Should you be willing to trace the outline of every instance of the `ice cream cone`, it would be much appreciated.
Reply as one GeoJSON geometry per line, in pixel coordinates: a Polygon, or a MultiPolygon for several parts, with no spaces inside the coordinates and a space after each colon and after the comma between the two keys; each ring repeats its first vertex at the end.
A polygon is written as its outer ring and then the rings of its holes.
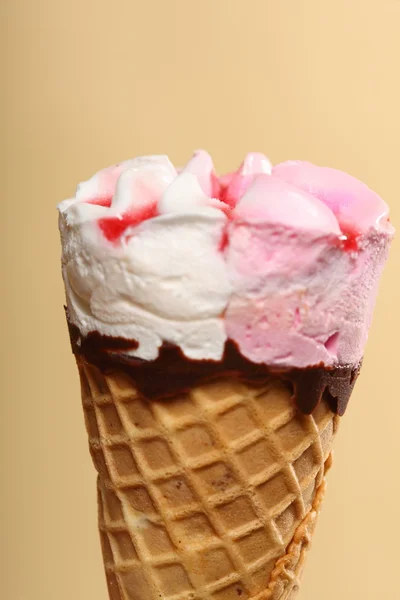
{"type": "Polygon", "coordinates": [[[138,394],[133,379],[118,369],[106,375],[78,355],[83,402],[91,452],[98,474],[99,525],[110,600],[154,600],[160,598],[179,600],[288,599],[295,598],[304,561],[324,493],[326,471],[330,464],[332,443],[339,420],[323,399],[310,417],[303,414],[293,405],[291,388],[276,375],[266,383],[249,385],[232,378],[218,378],[171,399],[146,401],[138,394]]]}
{"type": "Polygon", "coordinates": [[[333,439],[359,373],[380,278],[394,232],[386,203],[363,183],[340,171],[302,161],[290,161],[273,166],[264,154],[250,152],[237,170],[218,177],[209,153],[199,150],[183,169],[176,169],[165,155],[139,157],[104,169],[78,186],[75,196],[59,204],[62,262],[71,344],[78,363],[90,448],[98,474],[99,522],[110,600],[294,600],[325,487],[325,473],[330,464],[333,439]]]}

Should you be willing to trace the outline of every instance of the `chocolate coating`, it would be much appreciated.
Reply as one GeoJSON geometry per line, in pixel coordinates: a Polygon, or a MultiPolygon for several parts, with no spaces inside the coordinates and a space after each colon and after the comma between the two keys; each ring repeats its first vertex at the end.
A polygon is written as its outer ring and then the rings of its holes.
{"type": "Polygon", "coordinates": [[[293,400],[300,411],[306,414],[311,414],[323,397],[328,401],[332,411],[342,416],[345,411],[362,364],[331,367],[320,366],[304,368],[278,368],[252,362],[243,357],[235,344],[230,340],[226,343],[224,355],[220,361],[202,360],[192,360],[186,357],[178,347],[165,343],[161,346],[158,357],[152,361],[148,361],[127,355],[122,352],[138,348],[137,341],[100,335],[97,331],[82,337],[77,327],[68,321],[71,343],[74,354],[83,356],[87,361],[106,373],[119,368],[132,378],[141,394],[148,400],[166,398],[176,395],[204,382],[223,376],[236,377],[243,381],[260,383],[267,382],[272,376],[281,378],[293,387],[293,400]]]}

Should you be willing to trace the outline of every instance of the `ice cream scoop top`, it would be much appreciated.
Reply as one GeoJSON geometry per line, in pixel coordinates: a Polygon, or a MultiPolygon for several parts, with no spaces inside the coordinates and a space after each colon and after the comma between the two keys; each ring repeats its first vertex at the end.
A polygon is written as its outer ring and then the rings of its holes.
{"type": "Polygon", "coordinates": [[[216,175],[210,154],[198,150],[184,168],[177,170],[165,155],[139,157],[102,170],[78,187],[75,197],[59,204],[62,245],[62,265],[69,319],[83,338],[91,333],[132,340],[130,355],[149,361],[156,360],[164,343],[179,347],[186,357],[193,360],[221,361],[228,340],[236,345],[243,357],[253,363],[292,368],[358,364],[364,352],[379,280],[393,233],[386,203],[363,183],[340,171],[299,161],[290,161],[275,166],[261,153],[249,153],[237,171],[220,177],[216,175]]]}

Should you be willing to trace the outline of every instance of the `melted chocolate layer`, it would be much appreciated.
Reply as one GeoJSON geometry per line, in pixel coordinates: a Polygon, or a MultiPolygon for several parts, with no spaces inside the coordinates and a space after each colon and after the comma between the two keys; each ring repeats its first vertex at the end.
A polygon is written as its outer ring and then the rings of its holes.
{"type": "Polygon", "coordinates": [[[140,393],[149,400],[170,397],[188,390],[194,386],[221,376],[236,377],[242,381],[262,383],[274,376],[288,382],[292,387],[294,401],[299,410],[306,414],[311,414],[323,396],[328,402],[333,412],[343,416],[360,369],[360,364],[355,366],[317,367],[281,369],[251,362],[242,356],[234,342],[230,341],[226,343],[224,355],[221,361],[201,360],[191,360],[184,355],[179,347],[164,343],[160,349],[159,356],[154,361],[147,361],[124,354],[123,351],[133,350],[138,347],[138,342],[101,335],[97,332],[91,332],[85,337],[81,336],[78,328],[68,321],[72,347],[74,354],[81,355],[89,362],[105,373],[120,369],[127,373],[134,381],[140,393]]]}

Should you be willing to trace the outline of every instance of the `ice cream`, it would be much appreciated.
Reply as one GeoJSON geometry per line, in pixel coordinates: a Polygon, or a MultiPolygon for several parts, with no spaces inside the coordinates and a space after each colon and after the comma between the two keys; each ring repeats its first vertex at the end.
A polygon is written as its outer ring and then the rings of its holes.
{"type": "Polygon", "coordinates": [[[296,368],[357,364],[362,358],[372,314],[379,279],[393,231],[388,219],[388,207],[380,197],[354,178],[339,171],[302,162],[288,162],[273,167],[263,154],[249,154],[237,172],[217,178],[211,158],[205,151],[198,151],[183,169],[177,171],[166,156],[140,157],[101,171],[79,187],[74,198],[59,204],[63,255],[63,270],[69,318],[84,337],[94,331],[104,336],[119,337],[136,342],[134,347],[123,351],[144,360],[155,360],[164,342],[178,346],[186,357],[193,360],[222,360],[227,340],[234,342],[243,356],[254,363],[296,368]]]}
{"type": "Polygon", "coordinates": [[[303,162],[289,162],[273,167],[264,154],[250,153],[237,171],[218,178],[210,155],[199,150],[184,168],[177,170],[165,156],[142,157],[105,169],[78,187],[75,197],[59,205],[63,271],[67,300],[67,316],[72,346],[78,366],[90,449],[98,475],[99,526],[110,600],[192,600],[197,597],[206,600],[294,600],[325,488],[325,474],[330,466],[332,443],[358,374],[372,316],[379,278],[393,233],[384,201],[364,185],[345,173],[303,162]]]}

